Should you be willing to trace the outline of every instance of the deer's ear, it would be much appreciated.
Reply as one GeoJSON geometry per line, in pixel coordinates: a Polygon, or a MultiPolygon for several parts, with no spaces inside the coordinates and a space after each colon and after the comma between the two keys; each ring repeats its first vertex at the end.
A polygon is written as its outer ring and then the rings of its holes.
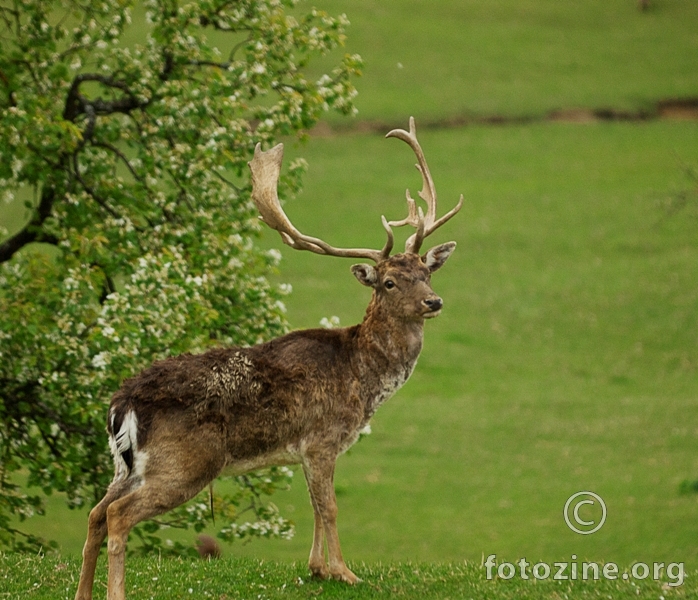
{"type": "Polygon", "coordinates": [[[378,278],[376,269],[372,265],[361,263],[363,264],[356,264],[351,267],[351,271],[360,283],[369,287],[374,287],[377,282],[378,278]]]}
{"type": "Polygon", "coordinates": [[[431,248],[421,259],[427,267],[431,273],[436,271],[443,266],[454,250],[456,246],[456,242],[450,242],[431,248]]]}

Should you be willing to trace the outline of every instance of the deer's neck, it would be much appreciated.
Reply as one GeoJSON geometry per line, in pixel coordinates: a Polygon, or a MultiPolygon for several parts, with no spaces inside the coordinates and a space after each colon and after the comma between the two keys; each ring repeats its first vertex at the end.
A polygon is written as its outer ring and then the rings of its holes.
{"type": "Polygon", "coordinates": [[[403,363],[414,363],[417,359],[422,348],[423,338],[423,319],[409,320],[396,319],[388,314],[374,298],[368,306],[364,319],[360,326],[359,342],[362,346],[361,351],[369,356],[372,363],[376,363],[385,369],[394,364],[397,367],[403,363]]]}
{"type": "Polygon", "coordinates": [[[377,408],[391,396],[407,381],[415,366],[421,350],[423,341],[423,320],[396,320],[385,313],[378,304],[372,301],[367,310],[365,318],[359,326],[359,333],[357,337],[360,375],[365,397],[367,419],[371,417],[377,408]]]}

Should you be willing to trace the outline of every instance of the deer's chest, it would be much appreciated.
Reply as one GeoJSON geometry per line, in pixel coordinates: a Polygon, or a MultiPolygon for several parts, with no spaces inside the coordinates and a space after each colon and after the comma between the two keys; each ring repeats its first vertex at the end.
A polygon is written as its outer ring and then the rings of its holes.
{"type": "Polygon", "coordinates": [[[369,419],[381,405],[395,394],[405,383],[409,378],[414,370],[417,361],[415,360],[404,364],[399,368],[389,373],[384,374],[380,377],[377,385],[367,406],[367,415],[369,419]]]}

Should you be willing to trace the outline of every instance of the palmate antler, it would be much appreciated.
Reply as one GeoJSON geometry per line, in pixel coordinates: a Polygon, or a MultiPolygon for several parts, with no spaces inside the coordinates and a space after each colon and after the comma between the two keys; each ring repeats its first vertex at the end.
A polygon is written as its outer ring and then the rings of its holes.
{"type": "Polygon", "coordinates": [[[283,156],[283,144],[279,144],[268,151],[262,152],[260,143],[256,145],[254,159],[248,163],[252,174],[252,198],[260,212],[261,218],[268,226],[279,232],[284,242],[293,248],[301,250],[306,250],[319,254],[343,257],[362,258],[373,260],[377,263],[388,258],[393,246],[393,235],[385,217],[381,218],[388,237],[386,244],[382,250],[376,250],[356,248],[336,248],[317,238],[304,235],[294,227],[281,207],[277,192],[277,187],[283,156]]]}
{"type": "Polygon", "coordinates": [[[343,257],[366,258],[378,263],[389,258],[394,242],[394,238],[391,226],[413,225],[417,231],[407,240],[405,253],[418,253],[422,243],[426,237],[456,214],[461,207],[463,200],[462,194],[457,206],[441,218],[436,220],[436,195],[432,179],[421,148],[416,138],[414,119],[410,117],[410,133],[399,129],[389,132],[386,137],[396,137],[408,143],[417,156],[418,162],[417,167],[423,175],[424,188],[418,195],[428,204],[426,217],[421,208],[417,208],[408,191],[407,196],[409,215],[401,221],[387,221],[384,215],[380,218],[387,235],[387,241],[382,250],[355,248],[335,248],[319,238],[304,235],[291,223],[280,204],[277,191],[277,187],[283,156],[283,143],[265,152],[261,150],[261,144],[257,144],[253,159],[249,162],[252,178],[252,198],[260,212],[261,218],[268,226],[279,232],[284,243],[296,249],[310,251],[318,254],[343,257]]]}

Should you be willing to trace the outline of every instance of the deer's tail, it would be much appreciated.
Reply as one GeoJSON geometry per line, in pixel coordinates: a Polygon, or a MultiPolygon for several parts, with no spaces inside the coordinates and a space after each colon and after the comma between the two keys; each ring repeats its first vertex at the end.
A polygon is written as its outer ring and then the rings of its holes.
{"type": "Polygon", "coordinates": [[[137,436],[138,430],[138,418],[132,406],[112,406],[109,411],[107,429],[109,436],[109,446],[114,459],[115,471],[115,481],[128,478],[134,468],[134,458],[138,448],[137,436]]]}

